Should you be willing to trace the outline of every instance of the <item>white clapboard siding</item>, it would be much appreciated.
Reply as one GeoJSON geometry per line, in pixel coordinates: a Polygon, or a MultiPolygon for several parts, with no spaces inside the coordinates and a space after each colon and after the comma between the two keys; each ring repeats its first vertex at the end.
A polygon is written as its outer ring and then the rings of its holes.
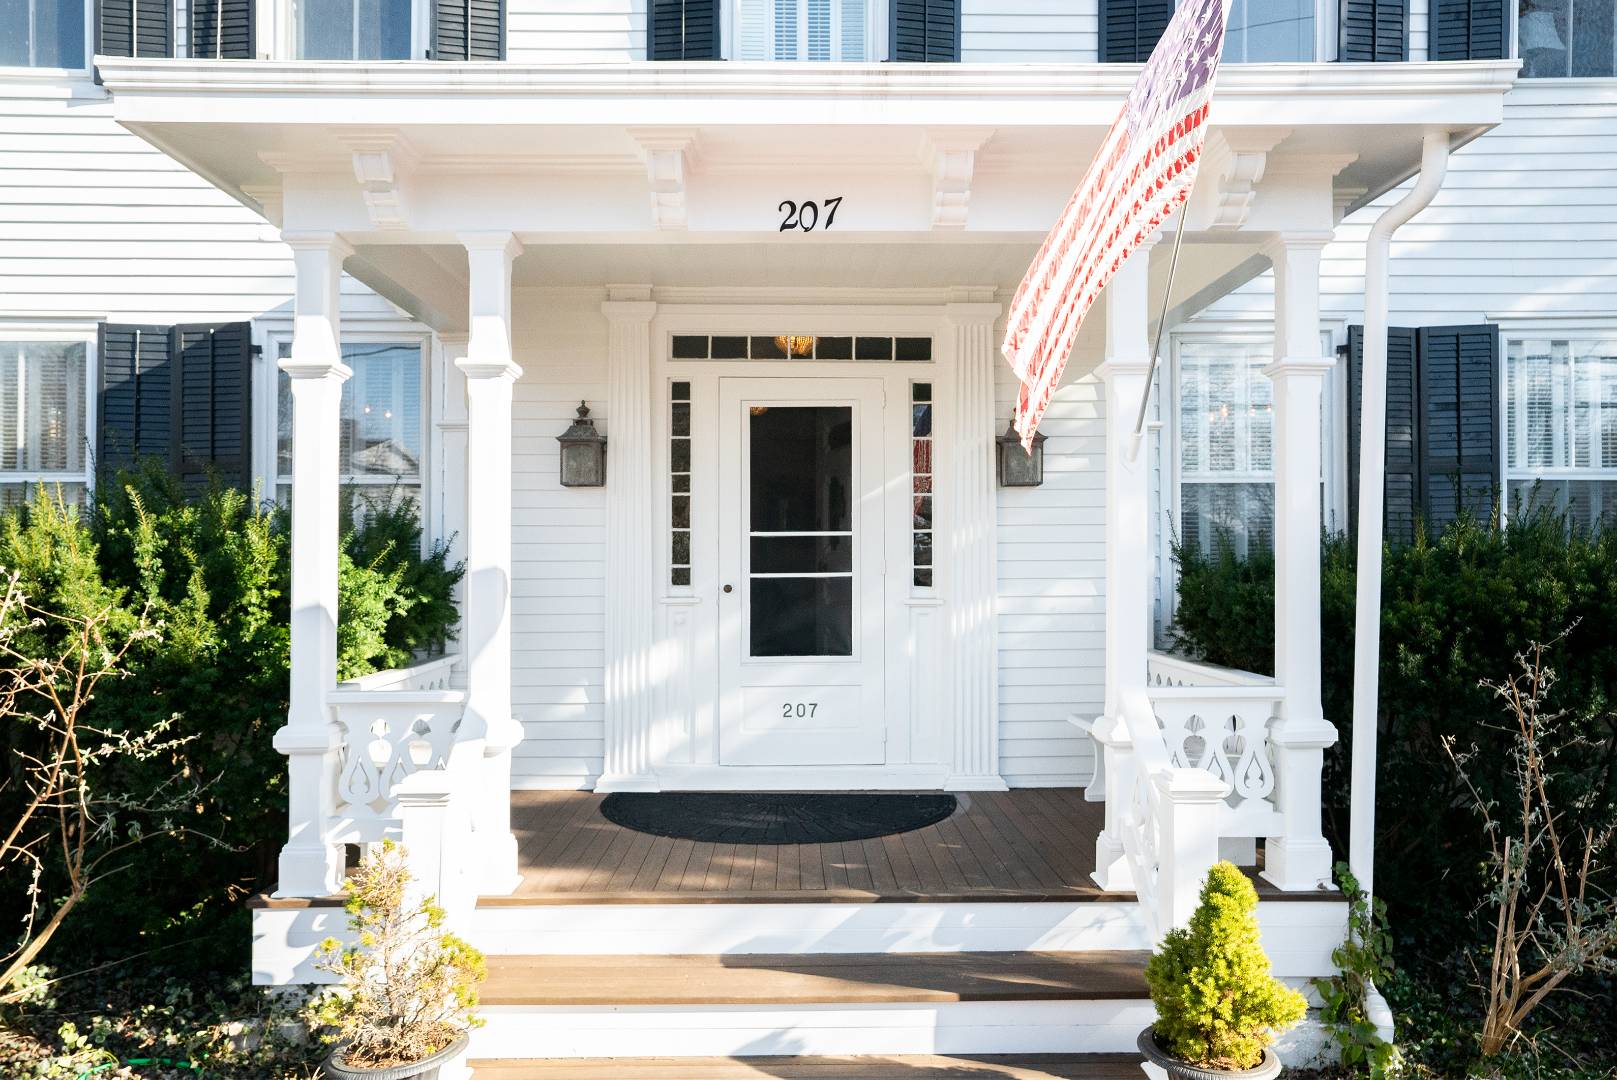
{"type": "Polygon", "coordinates": [[[961,59],[965,62],[1094,62],[1098,54],[1098,0],[961,0],[961,59]]]}
{"type": "MultiPolygon", "coordinates": [[[[1105,639],[1104,608],[1104,464],[1105,430],[1101,386],[1091,377],[1070,378],[1058,392],[1039,430],[1045,434],[1045,483],[1040,488],[999,488],[997,505],[1000,772],[1010,786],[1069,786],[1088,781],[1094,767],[1090,741],[1065,722],[1069,714],[1096,715],[1102,705],[1105,639]]],[[[995,416],[1002,419],[1011,414],[1016,385],[1007,365],[998,366],[995,416]]],[[[1075,358],[1074,371],[1093,366],[1075,358]]]]}
{"type": "MultiPolygon", "coordinates": [[[[0,322],[45,316],[163,324],[251,319],[270,313],[289,314],[292,279],[291,257],[272,225],[112,121],[107,95],[88,81],[58,84],[19,80],[0,83],[0,322]]],[[[393,308],[353,280],[345,279],[344,317],[388,316],[393,308]]]]}
{"type": "Polygon", "coordinates": [[[508,0],[507,59],[521,63],[567,63],[616,62],[645,59],[646,41],[646,0],[508,0]]]}
{"type": "MultiPolygon", "coordinates": [[[[1617,319],[1617,185],[1611,181],[1617,165],[1617,97],[1612,79],[1520,81],[1506,99],[1506,122],[1454,154],[1448,175],[1433,204],[1400,230],[1392,248],[1390,312],[1394,324],[1416,326],[1500,321],[1508,329],[1512,319],[1585,314],[1617,319]]],[[[1407,189],[1408,184],[1345,220],[1322,258],[1322,316],[1355,322],[1362,318],[1364,243],[1371,223],[1407,189]]],[[[1272,311],[1273,281],[1267,273],[1207,309],[1205,317],[1266,316],[1272,311]]]]}
{"type": "Polygon", "coordinates": [[[601,772],[603,748],[605,489],[564,489],[560,483],[557,436],[570,425],[580,400],[587,400],[600,431],[611,437],[610,419],[605,415],[605,356],[608,330],[596,291],[520,290],[514,298],[516,317],[513,338],[515,358],[525,371],[515,388],[513,411],[513,707],[526,735],[514,752],[513,785],[520,787],[588,787],[601,772]]]}

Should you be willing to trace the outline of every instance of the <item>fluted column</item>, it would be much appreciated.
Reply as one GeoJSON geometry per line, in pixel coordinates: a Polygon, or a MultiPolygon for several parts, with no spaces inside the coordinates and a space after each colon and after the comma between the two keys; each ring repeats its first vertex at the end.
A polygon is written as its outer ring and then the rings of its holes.
{"type": "Polygon", "coordinates": [[[1095,879],[1104,889],[1127,890],[1134,886],[1124,858],[1121,828],[1134,792],[1132,745],[1121,709],[1124,689],[1146,687],[1146,664],[1150,641],[1150,487],[1149,450],[1143,443],[1136,449],[1133,435],[1141,399],[1148,386],[1151,343],[1148,336],[1150,319],[1149,260],[1152,238],[1115,275],[1102,296],[1106,313],[1105,359],[1096,374],[1104,383],[1106,497],[1105,501],[1105,691],[1103,713],[1091,728],[1097,756],[1095,768],[1104,774],[1105,824],[1096,841],[1095,879]]]}
{"type": "Polygon", "coordinates": [[[465,234],[460,239],[468,254],[470,335],[465,356],[454,361],[466,383],[466,504],[470,511],[465,546],[466,572],[462,635],[467,676],[465,736],[484,738],[483,791],[473,819],[480,859],[479,888],[488,893],[510,892],[519,880],[517,844],[510,827],[511,752],[524,735],[511,710],[511,592],[512,411],[513,385],[523,372],[513,359],[511,336],[511,269],[521,246],[510,233],[465,234]]]}
{"type": "Polygon", "coordinates": [[[1321,683],[1320,573],[1322,512],[1320,412],[1324,381],[1335,361],[1323,353],[1319,322],[1319,257],[1330,236],[1309,234],[1277,238],[1267,249],[1275,268],[1275,360],[1265,371],[1273,382],[1275,490],[1275,677],[1285,692],[1269,735],[1277,769],[1277,806],[1284,820],[1284,835],[1266,838],[1264,877],[1284,890],[1309,890],[1330,882],[1332,854],[1322,832],[1322,751],[1336,741],[1337,731],[1323,716],[1321,683]]]}
{"type": "Polygon", "coordinates": [[[607,513],[605,723],[604,767],[597,791],[656,790],[651,749],[654,697],[651,677],[655,632],[656,557],[651,400],[650,322],[656,310],[648,287],[610,287],[609,298],[601,307],[609,322],[607,414],[607,513]]]}
{"type": "Polygon", "coordinates": [[[996,514],[994,378],[999,358],[993,331],[1002,308],[996,303],[962,302],[945,305],[946,320],[952,334],[952,404],[948,409],[947,486],[950,495],[943,565],[948,616],[953,709],[951,774],[945,784],[951,790],[1006,790],[999,768],[997,681],[996,514]]]}
{"type": "Polygon", "coordinates": [[[288,757],[288,841],[280,853],[277,896],[324,896],[340,891],[343,879],[343,850],[331,841],[339,734],[327,704],[327,694],[336,684],[339,529],[338,465],[342,384],[352,373],[342,362],[340,339],[340,284],[343,262],[353,249],[333,233],[283,236],[293,252],[295,279],[294,335],[291,355],[279,363],[290,378],[293,417],[291,528],[290,704],[287,722],[273,737],[273,746],[288,757]]]}

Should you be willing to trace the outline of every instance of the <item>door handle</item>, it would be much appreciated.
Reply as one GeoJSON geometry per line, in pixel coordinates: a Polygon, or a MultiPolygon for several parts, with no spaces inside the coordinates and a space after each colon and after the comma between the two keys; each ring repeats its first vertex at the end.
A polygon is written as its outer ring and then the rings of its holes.
{"type": "Polygon", "coordinates": [[[723,585],[723,592],[727,594],[731,593],[733,590],[733,586],[729,584],[723,585]]]}

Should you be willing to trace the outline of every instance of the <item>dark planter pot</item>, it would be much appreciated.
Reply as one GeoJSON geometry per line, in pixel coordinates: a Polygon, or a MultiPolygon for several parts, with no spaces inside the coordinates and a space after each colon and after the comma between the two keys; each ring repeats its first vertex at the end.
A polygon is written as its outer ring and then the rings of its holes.
{"type": "Polygon", "coordinates": [[[441,1066],[445,1064],[465,1047],[468,1041],[467,1036],[463,1035],[443,1050],[423,1060],[409,1064],[379,1068],[368,1068],[348,1065],[343,1062],[341,1046],[325,1062],[324,1071],[335,1080],[437,1080],[441,1066]]]}
{"type": "Polygon", "coordinates": [[[1138,1035],[1137,1048],[1147,1061],[1164,1069],[1172,1080],[1273,1080],[1282,1072],[1282,1061],[1270,1050],[1266,1049],[1261,1063],[1255,1067],[1243,1070],[1218,1070],[1199,1067],[1182,1061],[1169,1054],[1158,1045],[1153,1028],[1147,1028],[1138,1035]]]}

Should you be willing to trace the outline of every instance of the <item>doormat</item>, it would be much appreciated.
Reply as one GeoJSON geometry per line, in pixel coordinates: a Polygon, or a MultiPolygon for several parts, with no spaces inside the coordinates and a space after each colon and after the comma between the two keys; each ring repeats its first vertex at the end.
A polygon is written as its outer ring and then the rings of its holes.
{"type": "Polygon", "coordinates": [[[682,792],[666,793],[619,793],[609,794],[600,805],[601,814],[616,825],[642,833],[697,842],[758,845],[832,843],[870,839],[907,832],[938,823],[953,814],[958,802],[949,794],[749,793],[682,792]]]}

